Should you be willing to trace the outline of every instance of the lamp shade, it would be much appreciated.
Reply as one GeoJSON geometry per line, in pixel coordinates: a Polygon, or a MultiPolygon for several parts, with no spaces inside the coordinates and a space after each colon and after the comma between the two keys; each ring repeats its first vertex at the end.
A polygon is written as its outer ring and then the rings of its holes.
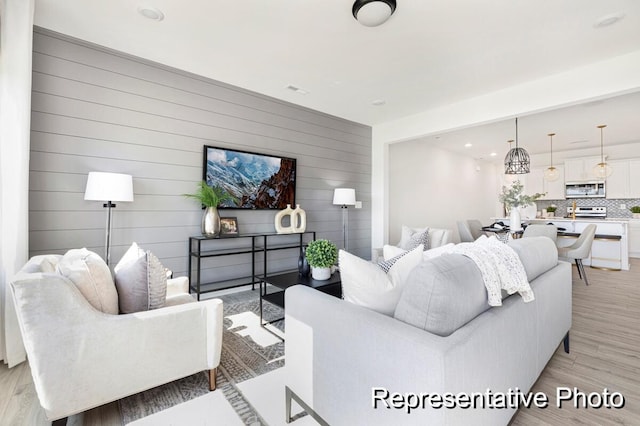
{"type": "Polygon", "coordinates": [[[114,173],[98,172],[90,172],[88,175],[84,199],[98,201],[111,201],[134,202],[132,179],[132,175],[114,173]]]}
{"type": "Polygon", "coordinates": [[[356,200],[355,189],[351,188],[334,188],[333,205],[356,205],[356,200]]]}
{"type": "Polygon", "coordinates": [[[378,26],[387,21],[394,12],[396,8],[396,0],[356,0],[353,5],[352,10],[354,18],[361,24],[365,26],[372,27],[378,26]]]}

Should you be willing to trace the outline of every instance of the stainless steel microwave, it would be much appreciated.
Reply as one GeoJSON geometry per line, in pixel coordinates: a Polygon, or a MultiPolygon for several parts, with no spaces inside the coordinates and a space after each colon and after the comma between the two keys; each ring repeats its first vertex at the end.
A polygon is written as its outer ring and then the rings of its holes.
{"type": "Polygon", "coordinates": [[[565,194],[566,198],[604,198],[606,194],[605,189],[605,181],[591,181],[589,182],[567,182],[565,185],[565,194]]]}

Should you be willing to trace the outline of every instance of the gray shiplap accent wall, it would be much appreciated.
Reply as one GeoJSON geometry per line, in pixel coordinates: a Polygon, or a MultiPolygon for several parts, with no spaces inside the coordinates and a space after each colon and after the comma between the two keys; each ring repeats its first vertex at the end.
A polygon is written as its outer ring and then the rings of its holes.
{"type": "MultiPolygon", "coordinates": [[[[198,234],[202,211],[193,200],[186,199],[180,194],[193,192],[202,176],[203,144],[293,157],[297,159],[297,201],[307,213],[307,229],[318,231],[318,238],[329,238],[341,246],[341,210],[331,204],[334,187],[354,187],[364,207],[360,210],[350,209],[350,247],[352,252],[367,259],[370,255],[371,215],[371,128],[215,81],[38,28],[34,34],[31,159],[30,166],[30,254],[62,253],[71,248],[86,247],[103,255],[105,212],[100,202],[83,201],[88,171],[106,171],[132,174],[134,178],[134,203],[118,203],[113,217],[112,262],[116,263],[132,241],[154,252],[165,265],[181,276],[187,272],[187,237],[198,234]]],[[[241,232],[273,232],[275,211],[221,210],[222,216],[237,216],[241,232]]],[[[204,274],[221,278],[238,274],[238,269],[249,270],[250,256],[221,258],[207,263],[204,274]]],[[[274,268],[295,267],[298,255],[291,251],[270,253],[274,268]]],[[[230,240],[227,245],[241,244],[230,240]]]]}

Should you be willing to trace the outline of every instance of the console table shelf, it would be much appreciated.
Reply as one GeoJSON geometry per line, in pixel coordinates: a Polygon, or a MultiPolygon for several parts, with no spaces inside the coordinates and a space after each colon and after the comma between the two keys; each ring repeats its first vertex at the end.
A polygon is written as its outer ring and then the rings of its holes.
{"type": "Polygon", "coordinates": [[[201,294],[244,286],[250,284],[255,290],[255,284],[259,282],[257,275],[265,276],[269,273],[282,273],[275,271],[269,271],[268,264],[268,252],[281,250],[294,249],[298,250],[296,257],[302,252],[303,245],[316,238],[316,231],[307,231],[303,233],[289,234],[265,233],[248,234],[226,238],[207,238],[203,236],[197,236],[189,237],[188,271],[190,291],[195,293],[199,301],[201,294]],[[234,277],[230,279],[207,282],[202,282],[201,272],[203,259],[207,259],[225,256],[237,256],[240,255],[251,255],[251,275],[234,277]],[[262,271],[257,271],[257,254],[262,254],[262,271]],[[290,241],[280,242],[287,236],[290,241]],[[229,244],[235,245],[231,248],[224,248],[229,244]]]}

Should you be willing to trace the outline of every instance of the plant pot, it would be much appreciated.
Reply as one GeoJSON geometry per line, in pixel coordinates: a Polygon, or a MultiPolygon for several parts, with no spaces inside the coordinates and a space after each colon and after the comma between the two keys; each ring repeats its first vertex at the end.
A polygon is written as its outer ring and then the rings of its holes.
{"type": "Polygon", "coordinates": [[[328,268],[311,267],[312,278],[315,280],[326,280],[330,279],[331,275],[331,268],[326,267],[328,268]]]}
{"type": "Polygon", "coordinates": [[[202,218],[201,231],[204,236],[209,238],[212,237],[218,237],[220,233],[220,218],[217,207],[207,207],[205,210],[202,218]]]}

